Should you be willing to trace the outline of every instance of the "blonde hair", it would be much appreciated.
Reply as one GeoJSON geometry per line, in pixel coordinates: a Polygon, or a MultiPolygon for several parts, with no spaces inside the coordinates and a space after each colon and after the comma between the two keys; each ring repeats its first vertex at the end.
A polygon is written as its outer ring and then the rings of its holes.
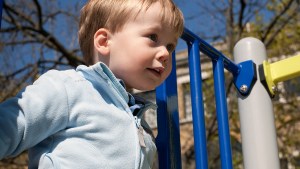
{"type": "Polygon", "coordinates": [[[89,65],[93,64],[93,37],[96,31],[101,28],[105,28],[114,33],[121,30],[122,28],[128,20],[137,16],[140,11],[144,9],[146,10],[154,3],[159,1],[162,6],[162,22],[166,23],[174,29],[176,38],[178,38],[182,34],[183,30],[184,21],[182,13],[175,5],[172,0],[89,0],[85,6],[81,9],[78,35],[80,47],[84,57],[85,63],[89,65]]]}

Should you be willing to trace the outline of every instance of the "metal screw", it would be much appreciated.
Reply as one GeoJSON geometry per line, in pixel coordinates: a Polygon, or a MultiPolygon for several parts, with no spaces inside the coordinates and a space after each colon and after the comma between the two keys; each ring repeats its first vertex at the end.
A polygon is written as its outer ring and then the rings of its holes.
{"type": "Polygon", "coordinates": [[[277,86],[272,86],[272,89],[275,94],[279,92],[279,90],[277,86]]]}
{"type": "Polygon", "coordinates": [[[240,89],[239,87],[240,92],[245,93],[247,92],[248,88],[248,86],[246,85],[241,85],[240,89]]]}

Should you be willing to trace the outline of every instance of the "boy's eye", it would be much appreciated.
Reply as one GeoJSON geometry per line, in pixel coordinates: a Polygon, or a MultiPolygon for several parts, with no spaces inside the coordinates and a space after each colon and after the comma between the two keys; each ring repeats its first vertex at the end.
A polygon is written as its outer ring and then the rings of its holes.
{"type": "Polygon", "coordinates": [[[175,50],[175,46],[172,44],[170,44],[166,46],[166,49],[171,53],[175,50]]]}
{"type": "Polygon", "coordinates": [[[158,36],[156,34],[152,34],[148,36],[148,38],[155,42],[159,41],[158,40],[158,36]]]}

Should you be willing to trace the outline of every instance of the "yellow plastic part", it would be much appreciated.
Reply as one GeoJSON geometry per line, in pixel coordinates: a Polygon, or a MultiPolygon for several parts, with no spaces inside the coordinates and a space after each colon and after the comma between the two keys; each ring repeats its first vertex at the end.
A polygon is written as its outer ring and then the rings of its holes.
{"type": "Polygon", "coordinates": [[[277,62],[271,63],[271,64],[266,61],[263,62],[263,66],[265,78],[268,86],[269,91],[272,95],[276,94],[274,92],[274,87],[278,84],[276,83],[292,79],[296,77],[300,76],[300,54],[297,55],[283,60],[277,62]]]}

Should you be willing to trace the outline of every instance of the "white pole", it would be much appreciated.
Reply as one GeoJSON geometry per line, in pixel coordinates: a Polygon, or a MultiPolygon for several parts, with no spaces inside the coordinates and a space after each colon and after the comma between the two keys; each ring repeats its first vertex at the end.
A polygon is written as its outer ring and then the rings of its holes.
{"type": "MultiPolygon", "coordinates": [[[[243,151],[244,169],[280,169],[280,164],[278,154],[277,141],[273,110],[273,107],[271,99],[266,90],[260,82],[258,71],[257,72],[257,80],[249,96],[238,96],[238,103],[240,118],[241,125],[242,145],[243,151]]],[[[257,70],[259,65],[265,60],[267,59],[266,49],[263,43],[257,39],[249,37],[251,38],[245,38],[241,40],[235,45],[234,50],[234,59],[236,63],[239,63],[248,60],[252,60],[256,64],[257,70]]]]}

